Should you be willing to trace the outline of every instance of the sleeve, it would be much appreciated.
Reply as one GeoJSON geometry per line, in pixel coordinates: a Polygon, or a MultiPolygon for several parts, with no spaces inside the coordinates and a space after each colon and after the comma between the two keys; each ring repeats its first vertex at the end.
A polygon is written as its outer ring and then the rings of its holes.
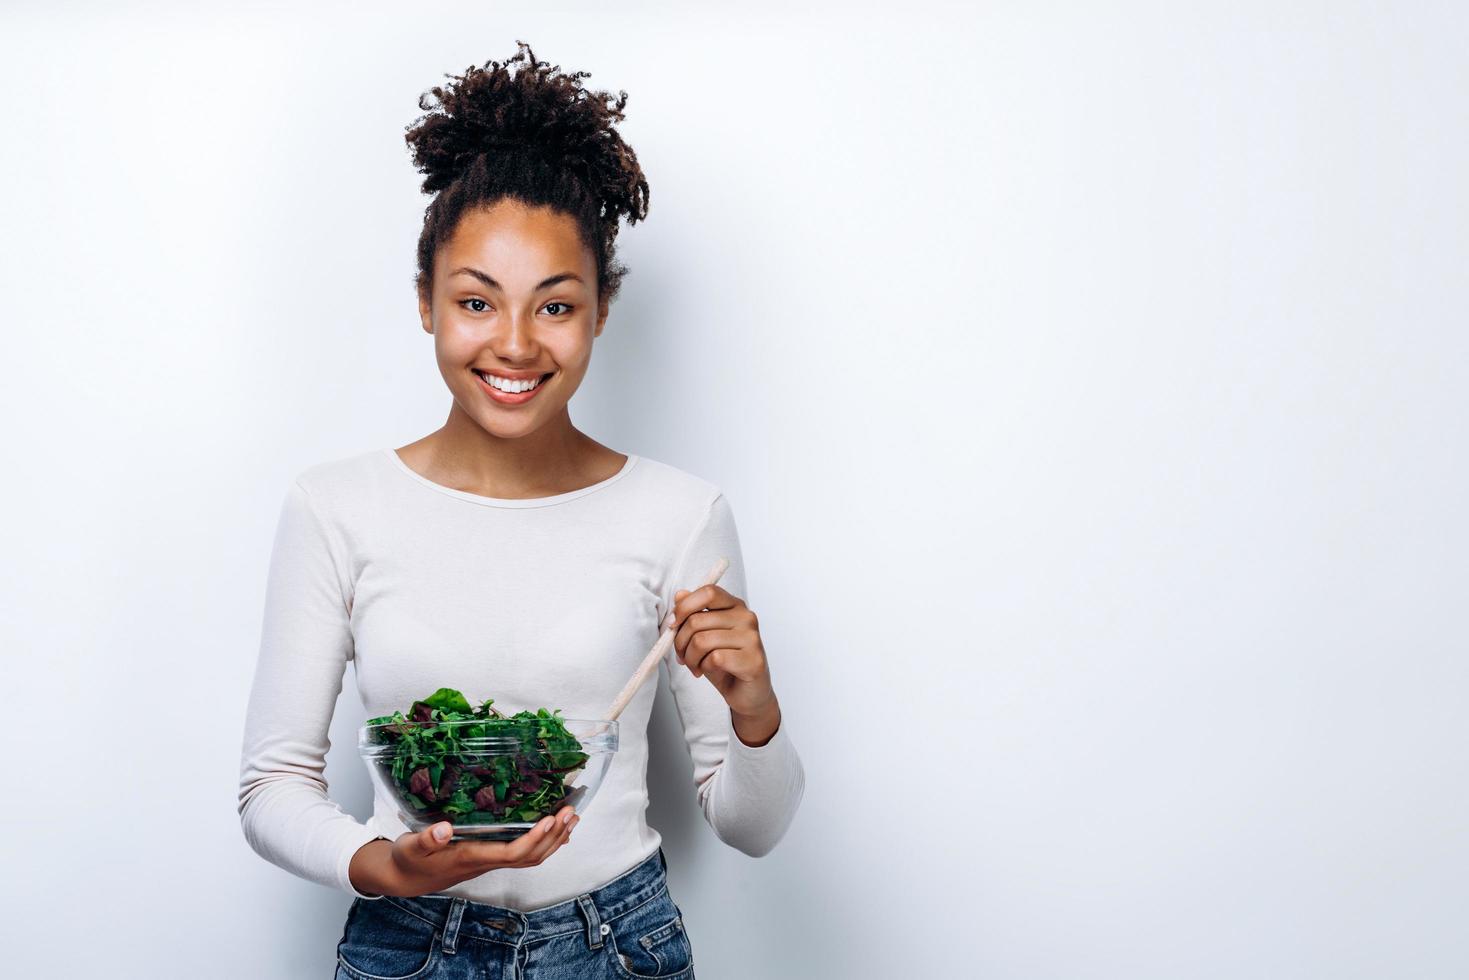
{"type": "MultiPolygon", "coordinates": [[[[804,769],[788,730],[789,718],[783,710],[779,728],[766,744],[752,748],[737,737],[728,705],[707,678],[695,677],[679,662],[672,646],[662,661],[692,759],[696,797],[706,820],[722,842],[756,858],[769,853],[783,837],[796,812],[804,792],[804,769]]],[[[714,498],[674,564],[660,615],[666,615],[678,590],[697,588],[719,557],[728,558],[729,566],[718,585],[749,603],[737,530],[729,502],[722,493],[714,498]]]]}
{"type": "Polygon", "coordinates": [[[330,721],[353,648],[343,584],[326,529],[302,484],[294,480],[282,504],[269,565],[261,641],[244,727],[237,808],[245,837],[252,849],[268,861],[300,877],[367,899],[381,898],[355,890],[347,873],[352,856],[363,844],[381,837],[328,798],[324,773],[330,721]]]}

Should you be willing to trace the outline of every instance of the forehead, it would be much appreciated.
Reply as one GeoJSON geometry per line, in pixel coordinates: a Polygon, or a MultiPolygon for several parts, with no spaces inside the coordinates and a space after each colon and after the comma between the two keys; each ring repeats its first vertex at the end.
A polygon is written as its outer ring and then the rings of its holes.
{"type": "Polygon", "coordinates": [[[489,208],[472,209],[463,215],[452,237],[440,251],[439,262],[449,268],[471,265],[484,270],[504,283],[519,276],[541,278],[546,271],[583,270],[585,261],[591,257],[579,238],[576,222],[569,215],[543,207],[528,207],[519,202],[504,200],[489,208]]]}

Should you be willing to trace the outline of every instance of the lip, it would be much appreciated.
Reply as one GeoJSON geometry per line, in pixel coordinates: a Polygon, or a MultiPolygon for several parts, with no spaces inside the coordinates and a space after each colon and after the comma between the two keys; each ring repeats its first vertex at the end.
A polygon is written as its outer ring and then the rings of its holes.
{"type": "MultiPolygon", "coordinates": [[[[530,391],[515,393],[510,393],[501,391],[488,384],[477,371],[472,371],[480,387],[496,402],[507,405],[521,405],[531,400],[544,388],[550,379],[544,375],[539,376],[547,378],[530,391]]],[[[552,377],[555,372],[551,372],[552,377]]]]}

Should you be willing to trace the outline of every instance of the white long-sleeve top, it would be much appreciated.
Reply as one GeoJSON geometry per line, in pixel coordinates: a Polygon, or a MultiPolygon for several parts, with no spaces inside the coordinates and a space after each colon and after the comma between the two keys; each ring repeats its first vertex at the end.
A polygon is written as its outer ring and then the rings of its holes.
{"type": "MultiPolygon", "coordinates": [[[[269,567],[261,640],[243,738],[238,809],[245,837],[258,855],[298,876],[366,898],[348,879],[350,858],[366,842],[407,832],[393,802],[376,791],[372,816],[364,825],[330,799],[324,773],[329,726],[348,660],[352,660],[367,718],[388,715],[443,687],[459,689],[472,704],[491,698],[502,712],[559,708],[565,718],[601,718],[653,645],[677,590],[696,588],[720,556],[730,561],[719,585],[748,602],[740,547],[730,503],[715,485],[669,465],[630,453],[621,471],[593,486],[531,500],[492,498],[440,485],[411,469],[391,447],[313,465],[297,475],[284,496],[269,567]]],[[[662,836],[646,822],[647,726],[658,684],[650,676],[620,715],[619,746],[597,795],[584,807],[573,840],[536,867],[496,869],[436,893],[526,911],[555,904],[600,886],[656,852],[662,836]]],[[[691,756],[697,802],[719,840],[751,856],[765,855],[783,837],[804,792],[804,771],[784,717],[772,740],[757,748],[745,744],[734,731],[728,706],[707,678],[695,678],[670,652],[662,660],[691,756]]]]}

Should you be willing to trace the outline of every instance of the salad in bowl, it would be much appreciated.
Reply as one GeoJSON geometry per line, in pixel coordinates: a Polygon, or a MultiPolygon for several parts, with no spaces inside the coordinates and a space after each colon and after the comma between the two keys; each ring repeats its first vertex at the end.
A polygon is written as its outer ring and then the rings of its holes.
{"type": "Polygon", "coordinates": [[[523,710],[509,716],[494,707],[492,698],[473,706],[460,691],[445,687],[411,705],[408,711],[370,719],[359,731],[359,750],[368,767],[376,791],[397,805],[399,817],[412,832],[446,820],[453,824],[454,839],[511,840],[531,829],[540,820],[569,804],[584,813],[607,771],[618,744],[618,721],[562,718],[560,709],[523,710]]]}

